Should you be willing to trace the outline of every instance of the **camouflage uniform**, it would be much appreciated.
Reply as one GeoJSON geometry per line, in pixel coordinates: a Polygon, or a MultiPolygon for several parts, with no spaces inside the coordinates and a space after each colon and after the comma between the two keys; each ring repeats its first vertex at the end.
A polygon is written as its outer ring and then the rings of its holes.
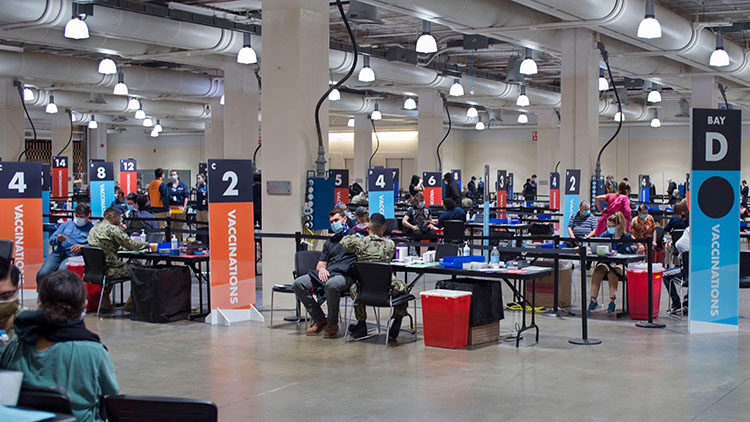
{"type": "MultiPolygon", "coordinates": [[[[356,255],[357,261],[368,262],[381,262],[390,263],[395,254],[395,243],[391,240],[371,233],[368,237],[360,237],[356,235],[345,236],[341,241],[342,247],[356,255]]],[[[392,295],[396,296],[407,293],[407,287],[405,283],[397,279],[394,274],[391,281],[392,295]]],[[[357,321],[366,321],[367,317],[366,310],[364,305],[353,305],[357,321]]],[[[406,315],[407,303],[394,307],[394,317],[402,317],[406,315]]],[[[355,282],[350,289],[352,297],[356,300],[357,292],[357,286],[355,282]]]]}
{"type": "Polygon", "coordinates": [[[92,228],[89,233],[87,241],[90,246],[98,247],[103,250],[106,258],[106,265],[107,269],[106,276],[109,278],[130,278],[129,265],[117,258],[117,250],[139,250],[148,247],[147,243],[131,239],[121,227],[112,224],[106,220],[101,220],[103,221],[92,228]]]}

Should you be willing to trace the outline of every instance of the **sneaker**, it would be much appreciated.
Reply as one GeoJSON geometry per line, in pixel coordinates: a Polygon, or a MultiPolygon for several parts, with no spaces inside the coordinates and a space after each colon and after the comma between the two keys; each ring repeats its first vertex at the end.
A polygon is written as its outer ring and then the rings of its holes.
{"type": "Polygon", "coordinates": [[[313,336],[317,335],[324,330],[327,325],[328,325],[327,320],[323,319],[322,320],[314,322],[311,327],[306,330],[306,335],[309,336],[313,336]]]}
{"type": "Polygon", "coordinates": [[[672,304],[672,305],[668,311],[668,313],[673,315],[677,314],[681,312],[682,306],[681,304],[672,304]]]}
{"type": "Polygon", "coordinates": [[[389,338],[395,340],[398,336],[400,332],[401,326],[402,321],[403,317],[394,317],[393,321],[392,323],[388,334],[389,338]]]}
{"type": "Polygon", "coordinates": [[[338,324],[329,324],[331,323],[327,324],[323,332],[323,338],[328,339],[332,339],[337,337],[338,335],[339,328],[338,324]]]}
{"type": "Polygon", "coordinates": [[[589,304],[588,309],[589,312],[591,312],[595,310],[598,306],[598,303],[594,300],[592,299],[589,304]]]}
{"type": "Polygon", "coordinates": [[[365,321],[360,321],[356,324],[350,324],[348,329],[350,334],[353,338],[358,339],[365,337],[368,333],[367,326],[365,321]]]}
{"type": "Polygon", "coordinates": [[[611,301],[608,306],[607,311],[609,313],[614,313],[616,310],[616,303],[613,301],[611,301]]]}

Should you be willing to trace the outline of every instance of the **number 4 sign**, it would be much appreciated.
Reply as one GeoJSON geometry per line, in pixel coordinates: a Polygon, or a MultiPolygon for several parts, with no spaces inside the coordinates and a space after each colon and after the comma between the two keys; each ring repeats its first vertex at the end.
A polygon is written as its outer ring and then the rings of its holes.
{"type": "Polygon", "coordinates": [[[370,214],[379,213],[383,214],[385,218],[394,218],[395,213],[394,208],[394,199],[393,192],[394,186],[393,173],[392,169],[378,168],[373,168],[368,170],[368,197],[370,214]]]}

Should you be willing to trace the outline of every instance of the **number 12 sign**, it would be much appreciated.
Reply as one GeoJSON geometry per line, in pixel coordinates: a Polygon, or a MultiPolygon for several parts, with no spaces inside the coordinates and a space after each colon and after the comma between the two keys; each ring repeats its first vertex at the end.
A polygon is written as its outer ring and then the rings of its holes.
{"type": "Polygon", "coordinates": [[[394,197],[393,192],[394,188],[393,169],[377,168],[372,168],[368,170],[368,191],[369,209],[370,215],[377,213],[381,213],[386,218],[394,218],[395,214],[394,209],[394,197]]]}
{"type": "Polygon", "coordinates": [[[130,193],[135,193],[137,189],[137,177],[136,160],[131,158],[132,159],[124,159],[120,160],[120,186],[126,195],[130,193]]]}
{"type": "Polygon", "coordinates": [[[34,163],[0,162],[0,220],[4,222],[0,226],[0,239],[8,239],[14,242],[13,258],[23,277],[24,282],[23,289],[36,289],[36,275],[43,262],[42,203],[42,164],[34,163]]]}

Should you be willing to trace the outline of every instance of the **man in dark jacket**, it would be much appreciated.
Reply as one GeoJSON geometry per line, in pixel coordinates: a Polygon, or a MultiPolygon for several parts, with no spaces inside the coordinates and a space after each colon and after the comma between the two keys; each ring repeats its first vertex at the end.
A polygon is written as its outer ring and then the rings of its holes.
{"type": "Polygon", "coordinates": [[[455,203],[460,203],[461,198],[460,193],[460,189],[458,184],[453,178],[451,172],[446,172],[443,179],[444,180],[445,186],[446,191],[444,197],[453,199],[455,203]]]}
{"type": "Polygon", "coordinates": [[[477,198],[476,194],[477,192],[476,181],[476,177],[472,176],[470,181],[467,185],[467,189],[469,193],[467,196],[472,199],[476,199],[477,198]]]}

